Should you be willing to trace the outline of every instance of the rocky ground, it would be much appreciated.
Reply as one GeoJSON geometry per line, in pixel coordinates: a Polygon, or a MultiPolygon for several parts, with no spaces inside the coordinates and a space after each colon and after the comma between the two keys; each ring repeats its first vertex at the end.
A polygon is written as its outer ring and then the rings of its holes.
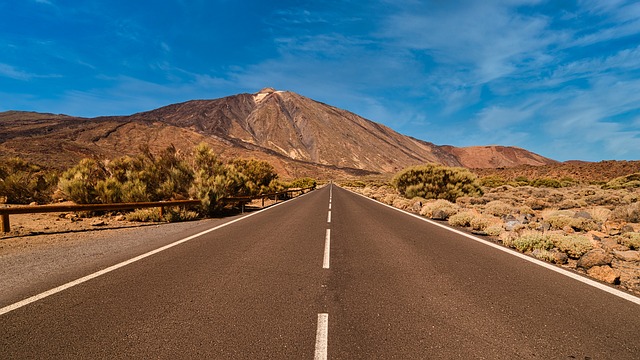
{"type": "Polygon", "coordinates": [[[460,198],[454,203],[445,200],[405,199],[392,187],[378,184],[361,187],[351,187],[352,190],[387,204],[456,226],[542,260],[550,262],[640,295],[640,189],[604,190],[594,185],[583,185],[560,189],[502,186],[495,188],[485,188],[484,196],[474,198],[466,197],[460,198]]]}

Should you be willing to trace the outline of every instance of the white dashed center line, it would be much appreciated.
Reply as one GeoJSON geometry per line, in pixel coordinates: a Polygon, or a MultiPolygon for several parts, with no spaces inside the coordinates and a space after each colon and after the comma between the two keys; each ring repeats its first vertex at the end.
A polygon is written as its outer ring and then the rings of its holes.
{"type": "Polygon", "coordinates": [[[326,229],[325,245],[324,250],[323,265],[323,269],[329,269],[330,253],[330,229],[326,229]]]}
{"type": "Polygon", "coordinates": [[[316,336],[316,340],[315,353],[314,360],[327,360],[328,338],[328,313],[318,313],[318,319],[316,336]]]}

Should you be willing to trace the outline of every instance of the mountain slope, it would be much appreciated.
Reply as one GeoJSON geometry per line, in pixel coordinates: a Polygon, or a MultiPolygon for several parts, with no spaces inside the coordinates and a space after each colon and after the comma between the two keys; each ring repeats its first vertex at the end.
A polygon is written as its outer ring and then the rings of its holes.
{"type": "Polygon", "coordinates": [[[519,148],[503,147],[483,147],[461,148],[437,145],[402,135],[383,125],[370,121],[350,112],[289,92],[267,88],[255,94],[241,94],[213,100],[194,100],[128,116],[92,118],[77,118],[60,115],[12,112],[0,113],[0,148],[2,156],[19,155],[41,163],[68,165],[83,157],[111,158],[117,156],[136,153],[141,145],[148,145],[153,151],[172,145],[186,152],[199,142],[208,142],[221,157],[253,157],[269,161],[287,176],[325,176],[361,175],[371,173],[393,173],[407,166],[428,162],[435,162],[453,166],[480,167],[505,167],[521,165],[541,165],[555,162],[519,148]]]}

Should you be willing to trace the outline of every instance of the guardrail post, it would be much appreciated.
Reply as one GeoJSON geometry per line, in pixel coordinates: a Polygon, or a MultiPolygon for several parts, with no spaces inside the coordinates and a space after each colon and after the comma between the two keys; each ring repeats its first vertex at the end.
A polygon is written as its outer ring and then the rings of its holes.
{"type": "Polygon", "coordinates": [[[264,208],[265,199],[266,198],[262,197],[262,208],[264,208]]]}
{"type": "Polygon", "coordinates": [[[164,216],[164,207],[162,206],[159,207],[160,210],[159,215],[160,213],[160,218],[163,218],[164,216]]]}
{"type": "Polygon", "coordinates": [[[10,232],[10,227],[9,214],[2,214],[1,216],[1,220],[0,225],[1,223],[1,228],[2,232],[6,233],[10,232]]]}

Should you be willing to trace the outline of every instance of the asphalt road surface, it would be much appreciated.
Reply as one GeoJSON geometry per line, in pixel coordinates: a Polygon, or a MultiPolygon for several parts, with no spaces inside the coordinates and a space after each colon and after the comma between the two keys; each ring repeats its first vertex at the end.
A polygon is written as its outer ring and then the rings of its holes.
{"type": "Polygon", "coordinates": [[[116,359],[121,358],[300,359],[640,359],[640,305],[538,265],[333,186],[329,186],[197,236],[185,231],[183,242],[91,276],[32,300],[0,309],[0,359],[116,359]]]}

